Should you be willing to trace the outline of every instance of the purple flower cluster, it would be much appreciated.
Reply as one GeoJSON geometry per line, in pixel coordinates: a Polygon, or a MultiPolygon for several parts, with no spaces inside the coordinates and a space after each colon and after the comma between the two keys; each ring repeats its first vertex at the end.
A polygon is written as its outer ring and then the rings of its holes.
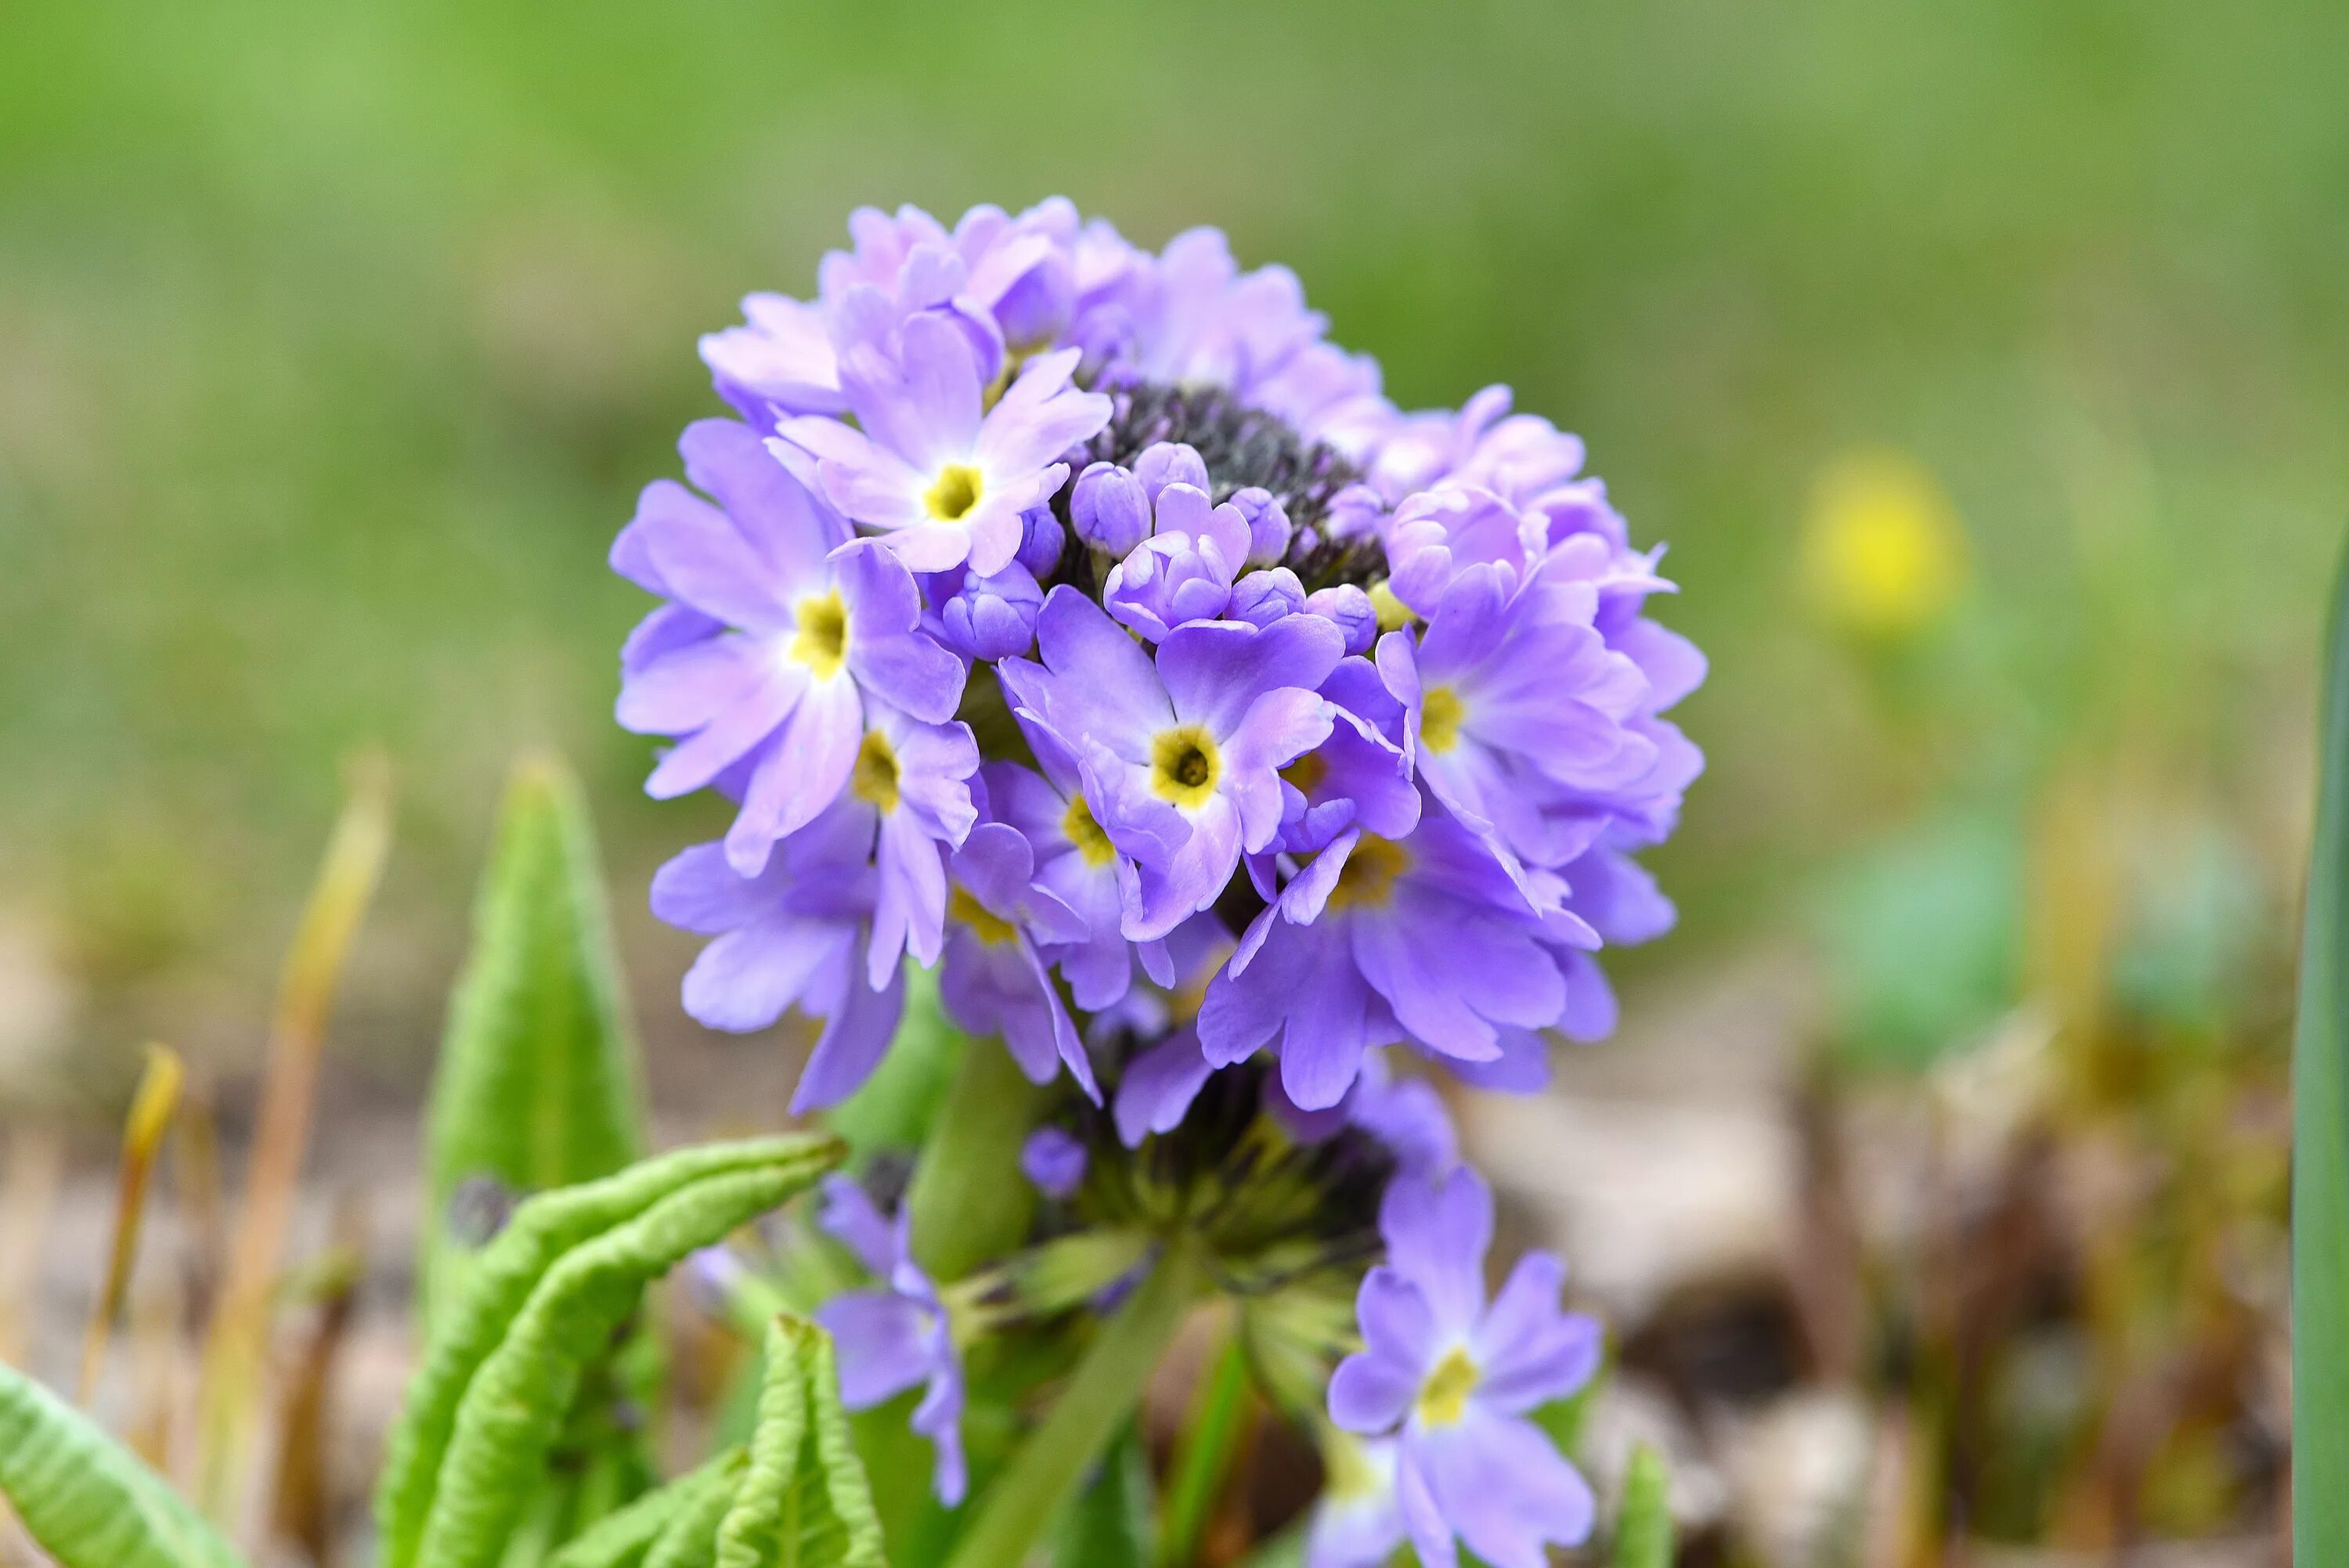
{"type": "Polygon", "coordinates": [[[1135,1130],[1172,1127],[1208,1071],[1269,1051],[1287,1101],[1304,1113],[1346,1103],[1375,1047],[1404,1046],[1488,1086],[1539,1083],[1546,1031],[1588,1038],[1611,1028],[1615,1005],[1593,954],[1666,929],[1673,910],[1630,856],[1667,836],[1702,758],[1664,714],[1703,678],[1702,655],[1646,614],[1661,551],[1637,551],[1575,439],[1489,387],[1457,411],[1404,413],[1382,397],[1376,365],[1334,346],[1286,268],[1241,272],[1219,232],[1192,230],[1153,253],[1057,199],[1016,216],[982,206],[948,229],[915,209],[854,215],[852,249],[824,257],[813,299],[751,295],[741,325],[703,338],[701,354],[740,419],[697,423],[682,440],[687,481],[651,484],[613,550],[614,568],[662,599],[623,649],[622,724],[669,741],[647,786],[663,797],[714,787],[740,806],[722,842],[686,851],[655,882],[657,913],[713,939],[686,981],[687,1009],[713,1027],[757,1029],[794,1006],[823,1026],[794,1109],[834,1104],[869,1076],[896,1026],[904,958],[942,966],[941,998],[958,1026],[996,1035],[1039,1083],[1062,1070],[1092,1099],[1119,1063],[1087,1047],[1154,1017],[1154,1072],[1126,1070],[1135,1130]]]}

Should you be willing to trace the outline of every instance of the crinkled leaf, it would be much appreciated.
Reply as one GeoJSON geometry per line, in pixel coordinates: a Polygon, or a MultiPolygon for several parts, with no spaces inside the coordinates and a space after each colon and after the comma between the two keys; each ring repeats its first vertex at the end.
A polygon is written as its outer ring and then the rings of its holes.
{"type": "Polygon", "coordinates": [[[483,1253],[462,1295],[438,1327],[393,1434],[377,1498],[382,1568],[492,1563],[572,1404],[583,1366],[605,1348],[648,1282],[686,1254],[804,1188],[842,1157],[837,1140],[796,1136],[697,1148],[646,1161],[618,1175],[529,1200],[483,1253]]]}
{"type": "Polygon", "coordinates": [[[718,1483],[688,1495],[664,1527],[644,1559],[643,1568],[710,1568],[716,1558],[716,1539],[720,1525],[732,1506],[738,1484],[748,1470],[748,1453],[737,1449],[731,1456],[718,1483]]]}
{"type": "Polygon", "coordinates": [[[158,1477],[83,1416],[5,1365],[0,1365],[0,1490],[36,1543],[63,1568],[242,1568],[238,1557],[207,1523],[158,1477]]]}
{"type": "Polygon", "coordinates": [[[758,1424],[750,1446],[750,1463],[718,1534],[717,1568],[885,1568],[880,1525],[839,1398],[836,1363],[830,1336],[811,1323],[779,1315],[770,1326],[758,1424]]]}
{"type": "Polygon", "coordinates": [[[745,1463],[745,1450],[735,1445],[681,1479],[647,1493],[605,1517],[550,1558],[545,1568],[642,1568],[647,1555],[672,1522],[689,1512],[696,1518],[709,1505],[710,1494],[730,1502],[733,1486],[745,1463]]]}

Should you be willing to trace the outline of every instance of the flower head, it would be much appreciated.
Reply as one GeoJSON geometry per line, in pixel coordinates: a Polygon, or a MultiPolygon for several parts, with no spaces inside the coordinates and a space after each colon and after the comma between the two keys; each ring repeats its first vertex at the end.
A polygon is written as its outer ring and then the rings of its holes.
{"type": "MultiPolygon", "coordinates": [[[[689,1003],[728,1026],[750,1026],[791,1005],[848,1019],[833,977],[861,951],[869,997],[889,995],[904,959],[944,965],[947,1009],[967,1027],[1000,1032],[1030,1074],[1092,1085],[1087,1039],[1114,1074],[1116,1130],[1128,1140],[1174,1128],[1216,1069],[1264,1053],[1268,1107],[1299,1138],[1374,1122],[1423,1088],[1361,1077],[1366,1051],[1402,1044],[1481,1086],[1523,1090],[1544,1080],[1550,1040],[1606,1034],[1617,1008],[1596,951],[1658,935],[1672,910],[1630,857],[1668,837],[1703,758],[1668,715],[1705,675],[1703,656],[1655,619],[1662,548],[1639,549],[1578,439],[1489,386],[1457,408],[1402,413],[1381,395],[1376,364],[1337,347],[1286,268],[1240,268],[1221,233],[1195,229],[1151,252],[1057,199],[1019,213],[978,206],[949,224],[913,208],[858,211],[807,298],[753,294],[741,323],[702,342],[719,391],[750,422],[697,425],[686,437],[688,488],[656,484],[613,552],[616,567],[665,598],[623,650],[623,721],[676,741],[651,779],[657,795],[713,787],[741,802],[721,862],[746,882],[714,932],[689,1003]],[[830,923],[819,965],[794,881],[821,864],[856,907],[830,923]],[[825,852],[800,837],[837,807],[825,852]]],[[[1393,1129],[1417,1168],[1453,1158],[1408,1114],[1393,1129]]],[[[870,1050],[825,1057],[824,1097],[862,1078],[870,1050]]]]}
{"type": "Polygon", "coordinates": [[[1589,1487],[1527,1416],[1537,1407],[1579,1389],[1597,1369],[1600,1347],[1597,1323],[1557,1307],[1564,1267],[1548,1253],[1522,1257],[1495,1297],[1486,1299],[1483,1270],[1493,1223],[1491,1191],[1475,1172],[1464,1166],[1441,1178],[1400,1178],[1389,1187],[1379,1220],[1389,1260],[1365,1276],[1357,1305],[1365,1348],[1342,1362],[1330,1387],[1330,1413],[1338,1427],[1361,1435],[1396,1438],[1396,1496],[1403,1523],[1423,1563],[1448,1568],[1457,1561],[1455,1536],[1495,1568],[1543,1568],[1546,1544],[1576,1545],[1588,1534],[1596,1511],[1589,1487]]]}

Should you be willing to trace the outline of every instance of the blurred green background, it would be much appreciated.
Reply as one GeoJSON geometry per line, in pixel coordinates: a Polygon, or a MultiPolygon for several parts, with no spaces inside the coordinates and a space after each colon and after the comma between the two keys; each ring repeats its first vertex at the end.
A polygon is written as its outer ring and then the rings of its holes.
{"type": "MultiPolygon", "coordinates": [[[[823,6],[732,4],[18,4],[0,17],[0,1033],[70,1093],[114,1093],[130,1041],[151,1030],[231,1064],[255,1051],[272,969],[332,814],[340,757],[379,741],[401,779],[400,839],[339,1032],[366,1071],[412,1084],[428,1058],[501,774],[520,747],[555,744],[580,766],[603,828],[649,1027],[682,1030],[667,990],[690,950],[637,913],[652,866],[719,818],[641,798],[648,747],[610,724],[617,641],[644,605],[603,554],[686,420],[718,411],[693,347],[753,287],[803,293],[854,203],[1019,206],[1058,191],[1143,242],[1219,222],[1245,263],[1284,260],[1404,405],[1454,403],[1492,379],[1588,439],[1595,469],[1686,591],[1666,616],[1711,652],[1715,676],[1681,715],[1713,764],[1660,869],[1688,915],[1682,934],[1627,965],[1637,986],[1823,916],[1863,1014],[1902,1040],[2012,986],[2013,875],[2040,786],[2075,737],[2220,803],[2236,862],[2288,868],[2296,853],[2322,589],[2349,508],[2349,96],[2340,91],[2349,8],[2320,3],[1598,4],[823,6]],[[1962,535],[1959,605],[1903,638],[1845,636],[1804,588],[1801,542],[1823,472],[1873,449],[1927,475],[1962,535]],[[1896,994],[1919,952],[1954,949],[1920,998],[1896,994]]],[[[2171,923],[2193,943],[2232,893],[2223,870],[2171,923]]]]}

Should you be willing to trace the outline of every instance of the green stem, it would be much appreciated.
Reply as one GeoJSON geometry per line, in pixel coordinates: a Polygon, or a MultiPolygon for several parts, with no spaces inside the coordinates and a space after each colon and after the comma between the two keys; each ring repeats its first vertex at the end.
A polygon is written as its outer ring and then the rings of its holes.
{"type": "Polygon", "coordinates": [[[1018,1171],[1021,1145],[1033,1124],[1045,1092],[1027,1080],[999,1039],[968,1039],[947,1105],[936,1119],[919,1161],[907,1197],[915,1259],[940,1284],[962,1278],[983,1262],[1012,1252],[1025,1240],[1036,1194],[1018,1171]]]}
{"type": "Polygon", "coordinates": [[[1179,1248],[1165,1254],[1101,1332],[1085,1354],[1051,1412],[993,1482],[946,1568],[1018,1568],[1085,1473],[1139,1402],[1149,1377],[1200,1287],[1204,1274],[1195,1256],[1179,1248]]]}
{"type": "Polygon", "coordinates": [[[1245,1426],[1242,1417],[1247,1385],[1246,1356],[1237,1332],[1227,1337],[1208,1382],[1201,1390],[1175,1458],[1163,1520],[1159,1560],[1167,1568],[1181,1568],[1194,1559],[1201,1533],[1221,1492],[1245,1426]]]}

